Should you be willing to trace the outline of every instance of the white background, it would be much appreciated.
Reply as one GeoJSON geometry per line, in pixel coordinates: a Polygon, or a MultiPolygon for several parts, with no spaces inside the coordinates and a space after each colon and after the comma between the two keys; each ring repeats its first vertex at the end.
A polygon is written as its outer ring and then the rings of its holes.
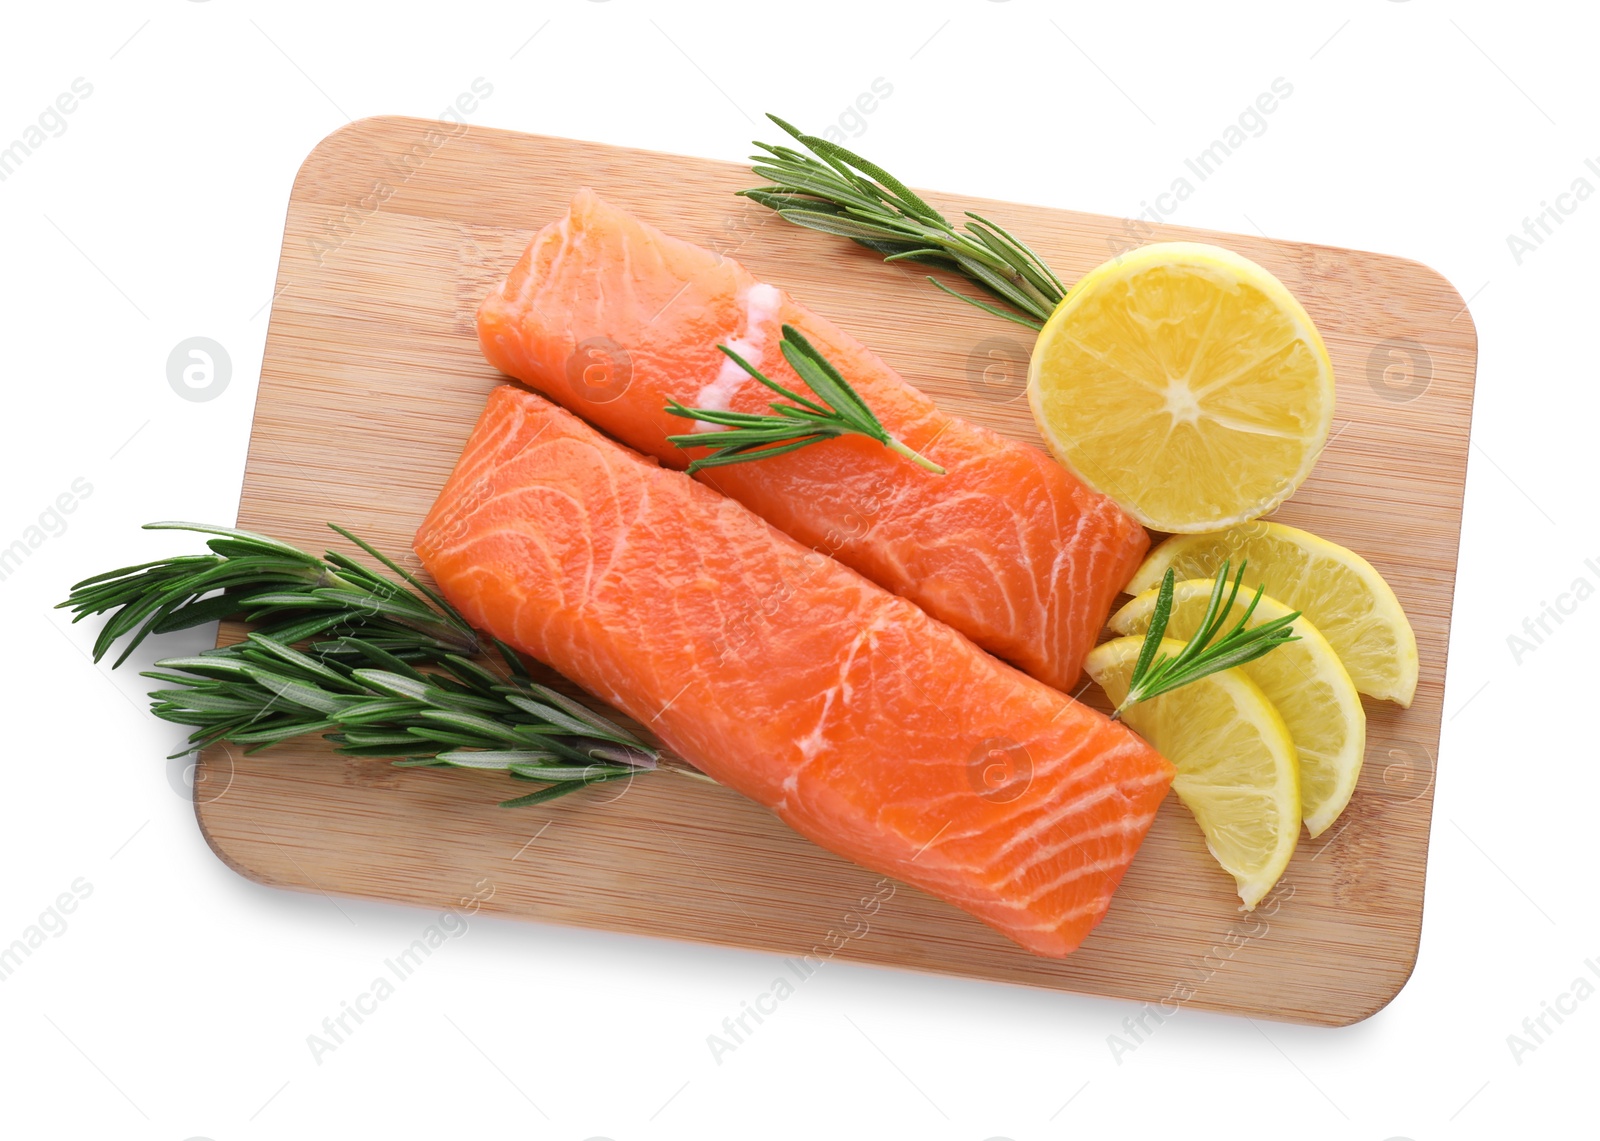
{"type": "Polygon", "coordinates": [[[0,186],[0,303],[10,360],[0,401],[0,547],[19,537],[78,478],[93,491],[0,589],[7,721],[0,817],[0,944],[17,937],[80,876],[93,892],[0,988],[0,1130],[12,1137],[231,1138],[456,1135],[574,1139],[729,1136],[991,1138],[1164,1135],[1431,1138],[1589,1132],[1600,1000],[1585,1000],[1533,1051],[1515,1058],[1506,1040],[1600,958],[1593,869],[1597,758],[1593,694],[1600,602],[1587,601],[1519,664],[1506,638],[1580,577],[1600,586],[1595,488],[1597,199],[1584,202],[1519,265],[1506,238],[1600,160],[1592,5],[1387,2],[1099,5],[1011,2],[699,4],[628,1],[476,5],[133,1],[9,8],[0,81],[0,143],[19,136],[79,76],[94,92],[0,186]],[[143,712],[141,679],[88,663],[90,632],[49,609],[76,577],[175,550],[181,540],[137,532],[151,518],[234,519],[287,194],[304,154],[351,116],[437,113],[479,76],[494,85],[473,122],[718,158],[741,159],[766,108],[821,131],[879,76],[894,86],[856,144],[914,184],[1120,215],[1134,215],[1278,76],[1295,89],[1268,124],[1171,217],[1187,224],[1381,250],[1432,263],[1471,300],[1481,354],[1422,946],[1413,981],[1369,1022],[1334,1032],[1184,1011],[1119,1064],[1106,1045],[1133,1007],[1116,1002],[831,964],[719,1066],[705,1037],[771,984],[778,963],[764,955],[476,918],[320,1065],[305,1041],[432,920],[426,911],[263,889],[224,869],[200,840],[180,772],[161,762],[179,735],[143,712]],[[167,383],[168,351],[196,334],[216,339],[233,358],[232,384],[212,401],[182,400],[167,383]]]}

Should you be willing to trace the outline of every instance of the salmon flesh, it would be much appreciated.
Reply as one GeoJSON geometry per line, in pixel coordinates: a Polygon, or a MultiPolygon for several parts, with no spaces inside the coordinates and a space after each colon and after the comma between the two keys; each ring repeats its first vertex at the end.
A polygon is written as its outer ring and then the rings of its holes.
{"type": "Polygon", "coordinates": [[[772,810],[796,831],[837,854],[946,900],[1042,956],[1069,954],[1102,918],[1173,777],[1170,764],[1129,729],[992,657],[917,606],[771,526],[733,499],[613,442],[568,412],[514,385],[495,390],[448,483],[416,536],[416,551],[444,594],[475,625],[525,651],[645,725],[672,750],[709,775],[772,810]]]}
{"type": "Polygon", "coordinates": [[[729,258],[669,236],[585,190],[576,195],[566,216],[540,230],[503,283],[484,300],[477,315],[480,344],[492,365],[538,389],[624,443],[681,470],[699,454],[668,443],[667,436],[695,431],[695,423],[666,413],[669,397],[693,408],[765,413],[776,396],[717,350],[724,343],[777,382],[804,394],[805,387],[779,353],[782,324],[792,324],[837,367],[893,436],[948,470],[940,477],[860,436],[830,440],[781,456],[702,471],[703,479],[805,545],[834,557],[1046,683],[1070,692],[1116,596],[1149,546],[1147,533],[1111,500],[1087,487],[1040,450],[946,413],[855,339],[729,258]]]}

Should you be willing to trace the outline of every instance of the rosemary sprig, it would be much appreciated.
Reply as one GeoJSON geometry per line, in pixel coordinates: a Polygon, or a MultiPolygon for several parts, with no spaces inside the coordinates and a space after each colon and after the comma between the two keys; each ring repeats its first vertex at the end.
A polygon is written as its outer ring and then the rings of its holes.
{"type": "Polygon", "coordinates": [[[74,619],[112,612],[93,649],[97,662],[124,636],[130,638],[115,667],[146,637],[225,618],[238,618],[256,627],[241,642],[190,657],[164,659],[142,675],[169,686],[150,693],[154,715],[195,729],[179,756],[224,740],[253,751],[296,737],[318,733],[347,755],[394,758],[397,765],[497,769],[516,779],[543,782],[548,787],[502,802],[508,807],[540,803],[583,787],[656,767],[657,751],[576,701],[532,680],[516,651],[500,640],[484,640],[446,600],[399,565],[341,527],[330,526],[398,577],[381,574],[336,551],[317,556],[251,532],[186,523],[156,523],[146,529],[178,529],[210,534],[208,555],[181,556],[108,572],[77,583],[62,607],[73,610],[74,619]],[[499,653],[510,675],[504,678],[470,659],[491,647],[499,653]]]}
{"type": "Polygon", "coordinates": [[[768,118],[811,154],[787,146],[755,142],[763,153],[752,156],[752,171],[769,184],[739,192],[796,224],[850,239],[883,255],[886,262],[911,261],[961,273],[1007,307],[1003,308],[960,293],[931,276],[927,279],[942,290],[985,311],[1037,331],[1068,292],[1065,286],[1036,253],[1000,225],[969,210],[963,231],[955,228],[943,215],[881,167],[828,140],[803,133],[774,114],[768,118]]]}
{"type": "Polygon", "coordinates": [[[687,469],[690,475],[701,469],[756,460],[793,451],[824,440],[854,433],[874,440],[936,474],[944,475],[946,469],[918,454],[890,434],[843,376],[799,331],[785,323],[780,348],[786,360],[818,399],[814,402],[766,376],[726,345],[716,346],[754,379],[795,403],[769,403],[774,414],[746,413],[687,407],[670,398],[666,411],[678,417],[724,426],[730,430],[669,436],[667,440],[681,448],[715,448],[712,454],[694,460],[687,469]]]}
{"type": "Polygon", "coordinates": [[[145,530],[183,530],[216,536],[207,542],[210,554],[170,558],[99,574],[75,585],[68,600],[57,607],[72,609],[75,623],[88,615],[116,611],[97,637],[92,656],[98,662],[125,634],[132,636],[113,666],[120,666],[144,638],[234,616],[257,624],[273,618],[278,635],[293,643],[355,620],[372,642],[392,651],[421,656],[448,653],[474,656],[483,649],[478,635],[438,594],[344,528],[329,526],[403,579],[396,582],[335,551],[320,558],[262,535],[226,528],[182,522],[147,523],[145,530]]]}
{"type": "Polygon", "coordinates": [[[1112,714],[1114,721],[1130,706],[1181,687],[1213,673],[1255,660],[1288,641],[1299,640],[1291,625],[1300,615],[1299,610],[1249,629],[1245,628],[1265,590],[1260,585],[1236,624],[1218,637],[1236,602],[1247,562],[1241,561],[1224,604],[1223,595],[1228,588],[1229,562],[1224,560],[1216,576],[1204,619],[1183,649],[1173,657],[1159,651],[1170,618],[1175,584],[1174,570],[1169,567],[1163,579],[1145,638],[1131,677],[1128,693],[1112,714]]]}

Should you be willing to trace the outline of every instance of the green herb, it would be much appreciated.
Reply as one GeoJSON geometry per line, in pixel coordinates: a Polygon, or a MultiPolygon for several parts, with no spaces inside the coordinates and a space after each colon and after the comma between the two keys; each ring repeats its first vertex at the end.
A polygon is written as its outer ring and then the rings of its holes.
{"type": "Polygon", "coordinates": [[[1265,590],[1259,586],[1237,623],[1218,637],[1237,600],[1246,564],[1241,561],[1224,605],[1223,594],[1228,588],[1229,561],[1224,561],[1219,569],[1203,621],[1183,649],[1173,657],[1159,651],[1172,609],[1175,580],[1174,570],[1169,568],[1164,576],[1141,650],[1133,671],[1127,695],[1111,715],[1117,720],[1125,709],[1137,703],[1181,687],[1216,672],[1255,660],[1288,641],[1298,640],[1291,627],[1301,613],[1297,611],[1246,630],[1246,626],[1265,590]]]}
{"type": "Polygon", "coordinates": [[[931,276],[927,279],[944,291],[990,313],[1038,330],[1067,293],[1067,289],[1037,254],[1001,226],[970,211],[963,230],[958,230],[938,211],[881,167],[826,139],[804,134],[777,116],[767,116],[811,154],[786,146],[755,142],[763,153],[752,156],[752,171],[770,184],[739,192],[793,223],[850,239],[883,255],[887,262],[910,261],[959,272],[1009,308],[1004,309],[955,291],[931,276]]]}
{"type": "Polygon", "coordinates": [[[746,413],[687,407],[671,399],[666,409],[672,415],[722,426],[730,430],[668,436],[668,440],[681,448],[715,448],[713,454],[694,460],[687,470],[691,474],[701,469],[755,460],[790,452],[826,439],[852,434],[868,437],[936,474],[945,475],[945,468],[923,457],[889,434],[868,406],[829,361],[793,327],[785,323],[780,348],[786,360],[821,403],[803,397],[766,376],[726,345],[716,346],[749,375],[794,404],[769,403],[774,414],[746,413]]]}
{"type": "Polygon", "coordinates": [[[191,657],[164,659],[142,675],[168,685],[149,694],[156,717],[195,728],[181,756],[222,740],[258,749],[295,737],[319,733],[349,756],[396,758],[396,765],[498,769],[517,779],[544,782],[547,787],[502,803],[509,807],[543,802],[580,788],[656,767],[658,753],[619,726],[566,696],[533,681],[517,652],[500,640],[484,640],[445,599],[392,560],[342,528],[329,526],[399,577],[383,575],[336,551],[317,556],[251,532],[186,523],[154,523],[145,529],[176,529],[210,534],[208,555],[180,556],[100,574],[75,585],[65,606],[75,618],[112,612],[93,649],[97,662],[125,635],[130,640],[114,664],[119,666],[146,637],[225,618],[238,618],[255,626],[243,641],[191,657]],[[501,655],[509,676],[494,673],[470,659],[491,647],[501,655]]]}

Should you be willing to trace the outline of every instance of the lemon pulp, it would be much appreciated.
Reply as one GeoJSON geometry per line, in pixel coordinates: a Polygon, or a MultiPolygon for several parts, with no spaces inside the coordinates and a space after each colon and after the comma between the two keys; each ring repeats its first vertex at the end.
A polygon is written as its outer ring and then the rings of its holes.
{"type": "MultiPolygon", "coordinates": [[[[1284,721],[1255,684],[1235,667],[1205,676],[1185,686],[1132,705],[1122,715],[1123,719],[1178,769],[1172,787],[1199,823],[1211,853],[1233,878],[1246,909],[1253,909],[1281,877],[1296,846],[1301,822],[1297,756],[1284,721]]],[[[1123,636],[1096,647],[1085,660],[1085,669],[1116,704],[1123,700],[1144,639],[1123,636]]],[[[1160,651],[1173,656],[1183,649],[1180,641],[1164,639],[1160,651]]]]}
{"type": "Polygon", "coordinates": [[[1179,579],[1211,577],[1225,560],[1247,561],[1243,582],[1252,587],[1264,583],[1275,599],[1309,618],[1335,650],[1359,692],[1409,707],[1418,682],[1419,660],[1415,634],[1395,594],[1375,568],[1355,552],[1304,531],[1277,523],[1255,522],[1214,534],[1174,536],[1159,545],[1146,559],[1125,589],[1135,595],[1157,586],[1169,566],[1179,579]]]}
{"type": "Polygon", "coordinates": [[[1078,282],[1046,323],[1031,354],[1028,393],[1035,420],[1054,455],[1092,487],[1114,499],[1141,523],[1160,531],[1185,533],[1214,530],[1267,513],[1288,497],[1308,474],[1328,436],[1334,405],[1333,369],[1325,348],[1309,316],[1283,285],[1262,267],[1230,251],[1196,242],[1148,245],[1094,269],[1078,282]]]}
{"type": "MultiPolygon", "coordinates": [[[[1255,683],[1282,718],[1297,751],[1302,812],[1309,836],[1316,837],[1326,830],[1346,807],[1355,789],[1364,756],[1366,719],[1357,691],[1332,646],[1303,614],[1291,626],[1298,640],[1283,643],[1260,658],[1236,667],[1255,683]]],[[[1211,579],[1194,579],[1176,583],[1167,631],[1175,639],[1188,640],[1202,623],[1214,585],[1211,579]]],[[[1112,616],[1107,624],[1120,635],[1143,634],[1149,626],[1159,590],[1151,589],[1129,602],[1112,616]]],[[[1249,625],[1256,626],[1290,614],[1291,608],[1264,594],[1255,607],[1249,625]]],[[[1227,630],[1242,617],[1252,595],[1242,591],[1224,622],[1227,630]]]]}

